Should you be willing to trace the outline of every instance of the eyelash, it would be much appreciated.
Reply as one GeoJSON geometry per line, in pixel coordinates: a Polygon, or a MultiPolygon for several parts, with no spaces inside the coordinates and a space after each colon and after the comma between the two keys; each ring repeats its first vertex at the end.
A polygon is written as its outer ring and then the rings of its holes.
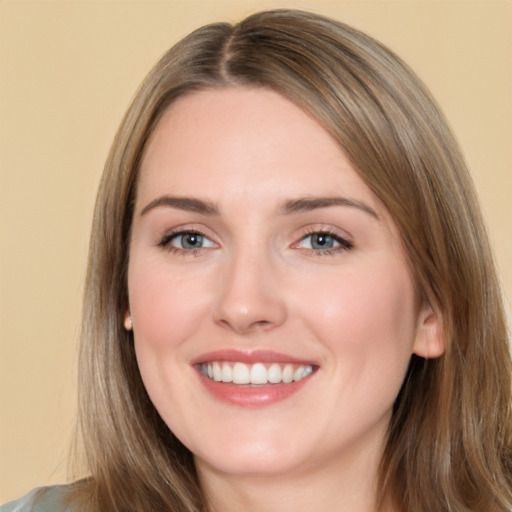
{"type": "Polygon", "coordinates": [[[206,249],[206,247],[202,247],[187,249],[176,247],[171,244],[173,240],[181,236],[188,235],[197,235],[210,240],[205,234],[200,231],[192,229],[185,229],[183,230],[179,230],[166,234],[157,245],[171,253],[180,254],[195,255],[199,255],[202,250],[206,249]]]}
{"type": "MultiPolygon", "coordinates": [[[[353,246],[351,242],[332,231],[323,229],[312,229],[301,237],[299,241],[293,244],[292,248],[299,248],[298,245],[314,235],[322,235],[330,237],[340,245],[327,249],[320,249],[318,250],[306,248],[308,252],[316,256],[332,255],[340,252],[352,250],[353,246]]],[[[202,247],[186,249],[173,246],[171,242],[180,236],[189,235],[197,235],[210,240],[205,234],[200,231],[192,229],[179,230],[166,234],[157,245],[171,253],[193,255],[199,255],[206,247],[202,247]]]]}
{"type": "Polygon", "coordinates": [[[354,248],[352,243],[335,232],[327,229],[312,229],[307,231],[297,243],[293,244],[295,248],[299,243],[301,243],[309,237],[311,237],[314,235],[323,235],[332,238],[335,242],[339,244],[338,246],[333,248],[316,250],[314,249],[307,249],[312,255],[317,256],[327,256],[336,254],[344,251],[348,251],[354,248]]]}

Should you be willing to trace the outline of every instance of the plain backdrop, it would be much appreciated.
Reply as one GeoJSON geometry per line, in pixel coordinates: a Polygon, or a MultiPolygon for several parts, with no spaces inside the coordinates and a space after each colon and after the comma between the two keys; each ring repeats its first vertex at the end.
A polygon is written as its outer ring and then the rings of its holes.
{"type": "Polygon", "coordinates": [[[193,29],[210,21],[234,21],[263,8],[296,7],[327,14],[362,29],[391,47],[413,67],[434,93],[445,112],[466,154],[491,233],[508,301],[512,296],[512,139],[512,2],[485,0],[320,1],[210,0],[41,1],[0,0],[0,192],[1,252],[0,281],[0,503],[23,494],[33,487],[65,480],[67,448],[74,416],[75,361],[81,297],[94,196],[105,158],[117,126],[140,81],[164,51],[193,29]]]}

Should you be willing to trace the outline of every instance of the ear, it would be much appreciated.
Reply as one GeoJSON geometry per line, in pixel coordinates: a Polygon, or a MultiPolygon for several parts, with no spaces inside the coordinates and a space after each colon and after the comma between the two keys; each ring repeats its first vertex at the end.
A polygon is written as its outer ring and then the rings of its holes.
{"type": "Polygon", "coordinates": [[[414,343],[413,352],[417,355],[424,358],[436,358],[442,355],[445,350],[445,341],[442,321],[439,315],[435,313],[431,306],[427,304],[422,307],[419,313],[416,335],[414,343]]]}

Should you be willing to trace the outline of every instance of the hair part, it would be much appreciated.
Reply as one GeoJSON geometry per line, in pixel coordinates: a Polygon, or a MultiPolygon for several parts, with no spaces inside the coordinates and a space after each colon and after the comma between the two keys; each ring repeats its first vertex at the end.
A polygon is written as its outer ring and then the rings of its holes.
{"type": "Polygon", "coordinates": [[[511,361],[502,299],[490,247],[469,173],[445,119],[423,84],[397,56],[373,39],[342,23],[301,11],[277,10],[252,15],[235,26],[219,22],[196,30],[166,53],[142,84],[117,133],[100,183],[93,223],[85,291],[79,370],[79,434],[90,476],[74,492],[90,510],[170,510],[178,512],[207,510],[207,504],[197,479],[191,454],[174,436],[157,413],[146,392],[138,370],[131,333],[124,331],[123,319],[128,307],[127,272],[131,225],[139,166],[147,143],[166,110],[179,97],[209,88],[241,86],[270,88],[292,101],[319,122],[335,139],[366,184],[384,204],[399,229],[420,299],[429,304],[442,321],[447,352],[437,360],[414,357],[396,404],[380,469],[379,499],[383,509],[390,504],[402,512],[503,511],[512,509],[511,361]]]}

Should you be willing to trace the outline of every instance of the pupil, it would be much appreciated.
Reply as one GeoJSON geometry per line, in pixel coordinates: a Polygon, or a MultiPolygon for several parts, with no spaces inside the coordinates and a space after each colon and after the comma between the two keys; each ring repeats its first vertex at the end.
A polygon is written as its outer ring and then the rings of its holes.
{"type": "Polygon", "coordinates": [[[333,240],[331,236],[323,234],[315,234],[312,238],[312,244],[313,248],[319,248],[323,249],[328,248],[332,248],[333,244],[333,240]]]}
{"type": "Polygon", "coordinates": [[[195,234],[196,233],[192,233],[185,236],[183,242],[183,246],[186,248],[193,248],[199,246],[202,238],[201,235],[195,234]]]}

